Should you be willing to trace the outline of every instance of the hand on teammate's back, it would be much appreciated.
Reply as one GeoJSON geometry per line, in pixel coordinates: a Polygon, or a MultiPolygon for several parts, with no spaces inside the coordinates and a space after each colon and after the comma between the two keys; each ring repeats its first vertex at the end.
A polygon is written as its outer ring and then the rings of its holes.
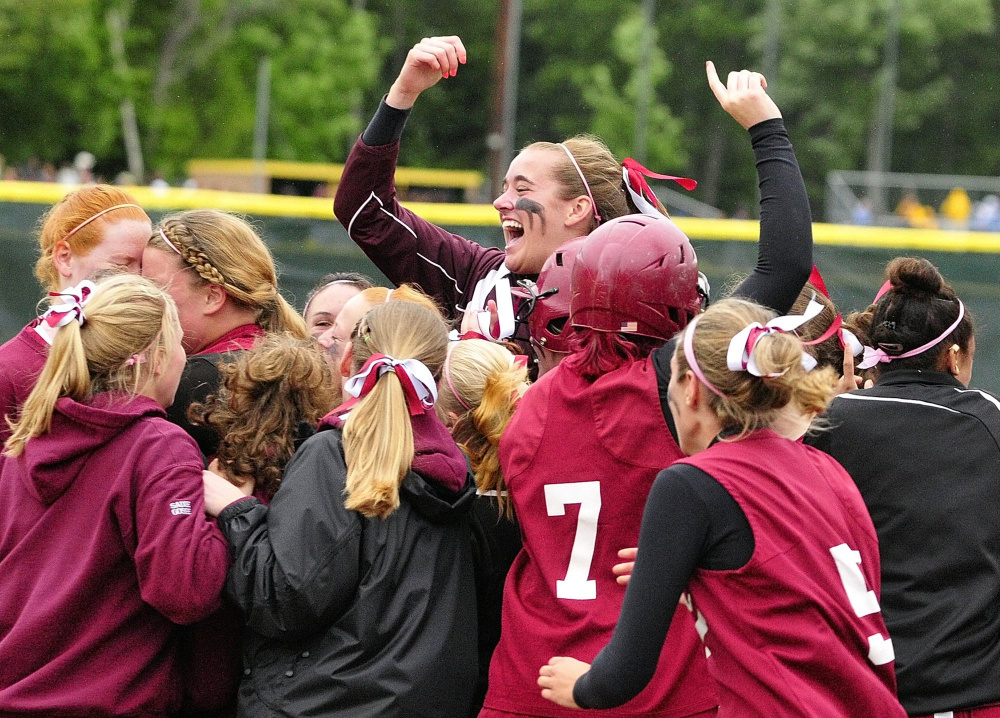
{"type": "Polygon", "coordinates": [[[637,552],[637,547],[623,549],[618,551],[619,558],[624,559],[624,563],[615,564],[612,569],[613,573],[617,576],[617,583],[624,586],[628,584],[632,573],[637,552]]]}
{"type": "Polygon", "coordinates": [[[762,74],[745,70],[729,73],[726,86],[721,83],[713,61],[706,61],[706,69],[709,86],[724,110],[746,129],[766,120],[781,117],[780,111],[774,102],[766,93],[767,82],[762,74]]]}

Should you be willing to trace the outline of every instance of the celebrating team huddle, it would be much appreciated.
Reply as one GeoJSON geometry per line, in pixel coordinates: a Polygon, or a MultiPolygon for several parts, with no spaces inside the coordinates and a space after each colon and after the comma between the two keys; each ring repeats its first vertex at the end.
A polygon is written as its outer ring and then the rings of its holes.
{"type": "Polygon", "coordinates": [[[36,273],[50,295],[49,308],[0,349],[4,452],[0,462],[0,716],[567,716],[582,708],[599,715],[816,717],[1000,716],[1000,530],[991,516],[1000,496],[993,474],[1000,458],[1000,402],[969,385],[975,348],[973,318],[938,270],[924,259],[896,258],[870,307],[844,317],[835,309],[813,260],[810,208],[791,142],[761,74],[732,71],[724,84],[707,62],[708,88],[748,135],[758,171],[761,216],[757,263],[727,297],[713,300],[693,246],[647,186],[650,171],[589,135],[528,145],[513,160],[496,201],[506,248],[486,248],[427,222],[397,202],[393,174],[408,112],[423,91],[460,71],[468,57],[459,37],[419,41],[348,158],[333,208],[348,234],[395,286],[386,290],[358,274],[331,274],[316,287],[300,317],[281,296],[270,250],[246,221],[216,209],[177,213],[154,225],[131,196],[113,187],[91,185],[68,195],[46,215],[36,273]]]}

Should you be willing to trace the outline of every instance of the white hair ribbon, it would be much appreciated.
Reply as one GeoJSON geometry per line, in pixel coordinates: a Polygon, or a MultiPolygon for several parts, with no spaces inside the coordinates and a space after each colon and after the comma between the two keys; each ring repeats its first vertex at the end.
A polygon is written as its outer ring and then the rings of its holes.
{"type": "MultiPolygon", "coordinates": [[[[730,342],[727,354],[727,367],[733,372],[746,371],[754,376],[770,378],[781,376],[784,372],[773,374],[764,374],[759,368],[753,355],[754,348],[761,337],[771,334],[791,332],[817,316],[823,311],[823,305],[811,299],[803,315],[790,315],[777,317],[762,325],[757,322],[752,323],[735,335],[730,342]]],[[[816,359],[804,351],[802,357],[802,366],[807,372],[816,367],[816,359]]]]}
{"type": "Polygon", "coordinates": [[[422,362],[413,358],[398,360],[390,356],[381,354],[373,354],[365,363],[359,372],[346,382],[344,389],[349,395],[360,399],[369,393],[382,375],[388,372],[396,373],[403,388],[411,415],[422,414],[424,410],[432,407],[437,398],[437,387],[431,372],[422,362]]]}

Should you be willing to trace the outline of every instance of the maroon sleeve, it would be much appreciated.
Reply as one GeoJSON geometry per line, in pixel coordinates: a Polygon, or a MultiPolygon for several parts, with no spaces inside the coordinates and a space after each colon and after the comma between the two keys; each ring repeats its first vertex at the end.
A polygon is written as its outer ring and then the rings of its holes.
{"type": "Polygon", "coordinates": [[[144,460],[133,475],[134,527],[134,557],[142,599],[176,624],[188,624],[202,619],[221,606],[221,594],[229,563],[228,545],[217,526],[205,517],[201,456],[193,440],[180,429],[164,420],[145,420],[144,432],[137,440],[145,442],[144,460]]]}
{"type": "Polygon", "coordinates": [[[476,283],[503,262],[504,253],[496,248],[488,248],[449,232],[419,217],[399,204],[396,198],[394,175],[399,147],[398,141],[378,146],[368,146],[359,138],[348,157],[334,203],[334,214],[347,230],[349,236],[365,253],[385,276],[396,285],[407,282],[415,283],[441,303],[454,316],[456,307],[464,307],[471,298],[476,283]]]}

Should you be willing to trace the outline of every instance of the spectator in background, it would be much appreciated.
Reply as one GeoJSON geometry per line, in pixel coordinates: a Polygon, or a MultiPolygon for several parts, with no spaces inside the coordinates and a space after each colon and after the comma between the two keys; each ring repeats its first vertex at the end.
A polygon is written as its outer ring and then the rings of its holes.
{"type": "Polygon", "coordinates": [[[869,226],[874,223],[873,211],[871,201],[866,197],[858,200],[853,207],[851,220],[852,224],[857,225],[869,226]]]}
{"type": "Polygon", "coordinates": [[[941,204],[940,213],[943,220],[943,224],[946,229],[967,229],[972,208],[972,203],[967,192],[962,187],[955,187],[949,193],[941,204]]]}
{"type": "Polygon", "coordinates": [[[1000,231],[1000,198],[994,194],[987,195],[976,204],[971,223],[971,229],[978,231],[1000,231]]]}
{"type": "Polygon", "coordinates": [[[896,213],[906,220],[907,224],[912,228],[933,229],[938,227],[934,209],[932,207],[921,204],[915,192],[911,190],[905,193],[896,208],[896,213]]]}

